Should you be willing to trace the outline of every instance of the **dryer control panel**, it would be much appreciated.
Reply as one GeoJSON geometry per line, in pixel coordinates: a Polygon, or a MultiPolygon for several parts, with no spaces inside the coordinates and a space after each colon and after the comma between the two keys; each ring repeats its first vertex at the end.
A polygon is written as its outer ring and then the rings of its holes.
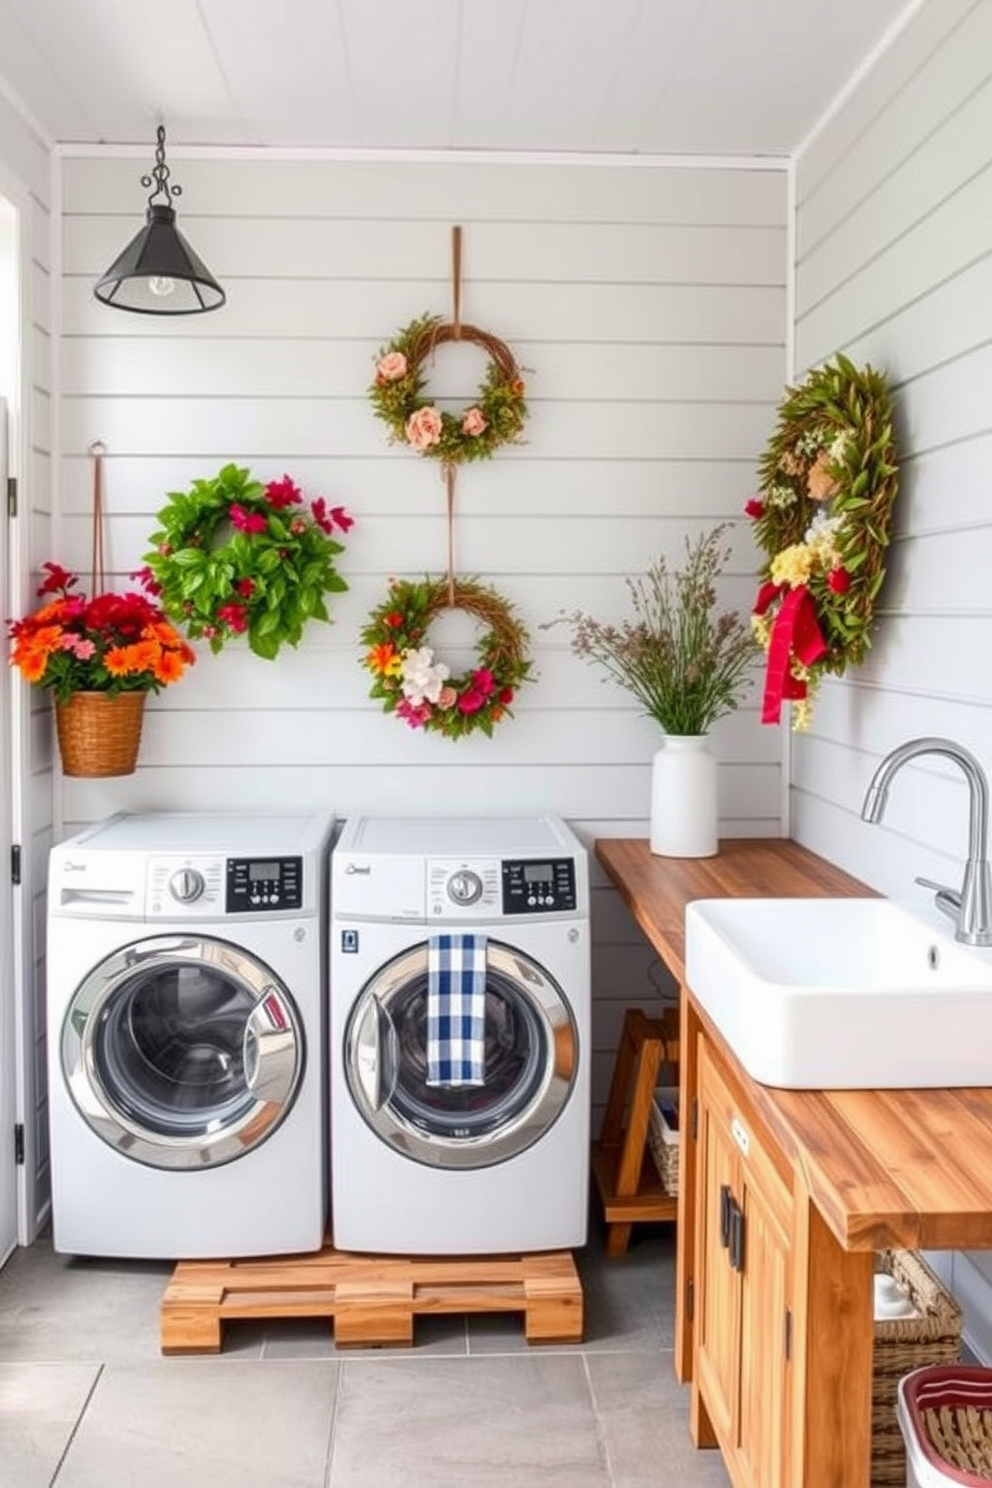
{"type": "Polygon", "coordinates": [[[575,864],[573,858],[549,858],[542,859],[504,860],[502,867],[503,914],[510,915],[574,912],[577,907],[575,864]]]}
{"type": "Polygon", "coordinates": [[[302,858],[296,855],[264,858],[228,858],[227,863],[227,885],[226,912],[299,909],[302,904],[302,858]]]}

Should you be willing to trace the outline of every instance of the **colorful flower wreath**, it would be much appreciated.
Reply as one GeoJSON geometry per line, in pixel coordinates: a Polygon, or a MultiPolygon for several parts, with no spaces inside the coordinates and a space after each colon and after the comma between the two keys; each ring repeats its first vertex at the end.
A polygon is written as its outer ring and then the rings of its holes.
{"type": "Polygon", "coordinates": [[[344,549],[333,533],[348,531],[354,522],[342,507],[329,508],[321,496],[303,506],[303,494],[289,476],[263,485],[245,469],[229,463],[212,479],[196,479],[188,492],[170,492],[168,503],[158,514],[159,529],[151,534],[152,551],[145,555],[144,581],[160,597],[163,608],[193,638],[205,637],[216,654],[231,637],[244,634],[253,653],[273,660],[283,643],[297,647],[308,619],[330,620],[323,596],[349,587],[336,571],[334,560],[344,549]]]}
{"type": "Polygon", "coordinates": [[[391,580],[387,598],[374,610],[360,637],[368,650],[362,662],[374,679],[369,695],[383,702],[384,710],[405,720],[409,726],[456,739],[478,730],[491,738],[495,724],[508,716],[517,689],[530,676],[531,664],[525,655],[529,635],[508,604],[497,592],[474,579],[450,581],[428,577],[421,581],[391,580]],[[433,649],[425,643],[431,622],[448,608],[462,609],[476,618],[485,628],[476,645],[476,666],[459,676],[452,676],[448,665],[436,661],[433,649]]]}
{"type": "Polygon", "coordinates": [[[512,353],[500,340],[473,326],[446,324],[440,318],[426,315],[409,323],[378,355],[375,378],[368,391],[375,413],[389,426],[393,439],[407,444],[418,453],[449,465],[490,458],[500,446],[518,441],[526,421],[525,385],[512,353]],[[425,395],[424,363],[441,343],[463,341],[482,347],[490,358],[486,376],[478,388],[475,401],[458,414],[440,410],[425,395]]]}
{"type": "Polygon", "coordinates": [[[793,729],[805,729],[810,721],[814,696],[822,674],[842,675],[847,666],[862,662],[870,646],[874,606],[885,575],[883,556],[890,539],[891,514],[899,483],[890,396],[883,376],[869,366],[859,369],[841,354],[811,374],[800,387],[788,389],[779,411],[777,427],[759,466],[760,492],[745,504],[757,541],[768,555],[752,618],[755,635],[768,656],[762,722],[779,723],[783,700],[793,701],[793,729]]]}

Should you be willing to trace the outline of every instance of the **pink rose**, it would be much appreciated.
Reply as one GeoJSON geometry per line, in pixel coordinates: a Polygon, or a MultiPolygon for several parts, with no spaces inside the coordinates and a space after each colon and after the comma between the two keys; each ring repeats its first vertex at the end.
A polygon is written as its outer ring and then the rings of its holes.
{"type": "Polygon", "coordinates": [[[406,437],[413,448],[419,451],[424,451],[440,442],[443,427],[440,413],[432,406],[428,405],[418,410],[409,417],[406,424],[406,437]]]}
{"type": "Polygon", "coordinates": [[[403,353],[398,351],[392,351],[383,356],[377,364],[376,371],[377,379],[382,382],[390,382],[399,380],[406,376],[408,366],[407,359],[403,353]]]}
{"type": "Polygon", "coordinates": [[[471,406],[464,414],[461,427],[464,434],[470,436],[478,436],[485,432],[488,426],[488,422],[479,407],[471,406]]]}
{"type": "Polygon", "coordinates": [[[457,701],[458,695],[455,689],[450,686],[444,686],[440,693],[436,705],[439,709],[444,710],[452,708],[457,701]]]}

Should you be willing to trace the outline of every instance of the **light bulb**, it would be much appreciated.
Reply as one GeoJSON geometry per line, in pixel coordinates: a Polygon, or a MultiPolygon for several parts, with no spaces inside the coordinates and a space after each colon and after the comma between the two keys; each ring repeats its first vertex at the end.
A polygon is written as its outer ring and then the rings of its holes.
{"type": "Polygon", "coordinates": [[[160,297],[164,297],[173,293],[175,289],[175,282],[171,277],[154,276],[148,279],[148,286],[151,293],[156,296],[160,297]]]}

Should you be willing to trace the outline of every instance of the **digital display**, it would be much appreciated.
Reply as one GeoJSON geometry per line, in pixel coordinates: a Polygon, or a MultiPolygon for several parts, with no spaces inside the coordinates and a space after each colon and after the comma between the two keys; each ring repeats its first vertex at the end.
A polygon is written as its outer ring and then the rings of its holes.
{"type": "Polygon", "coordinates": [[[281,864],[277,861],[248,863],[248,877],[251,882],[267,882],[278,881],[281,876],[281,864]]]}
{"type": "Polygon", "coordinates": [[[542,864],[523,864],[523,875],[525,883],[546,883],[552,880],[553,873],[552,866],[549,862],[542,864]]]}

